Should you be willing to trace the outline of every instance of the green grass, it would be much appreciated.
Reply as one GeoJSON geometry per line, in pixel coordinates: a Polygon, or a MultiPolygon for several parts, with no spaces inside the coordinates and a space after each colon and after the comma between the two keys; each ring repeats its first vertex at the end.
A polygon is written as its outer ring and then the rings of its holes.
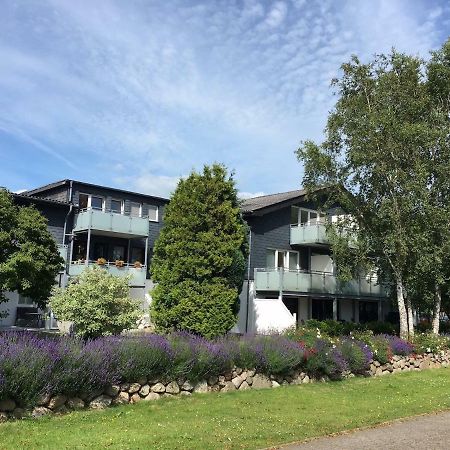
{"type": "Polygon", "coordinates": [[[196,395],[187,398],[171,399],[112,408],[102,411],[83,411],[57,417],[45,417],[38,420],[26,420],[0,424],[0,448],[50,448],[61,449],[65,448],[166,449],[255,449],[350,429],[378,424],[390,420],[450,408],[450,369],[438,369],[376,378],[355,378],[346,381],[284,387],[268,390],[196,395]]]}

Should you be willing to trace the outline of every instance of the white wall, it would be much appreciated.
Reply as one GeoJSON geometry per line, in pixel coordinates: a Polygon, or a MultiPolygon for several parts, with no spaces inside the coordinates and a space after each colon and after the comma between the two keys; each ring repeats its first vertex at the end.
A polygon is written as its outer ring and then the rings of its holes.
{"type": "Polygon", "coordinates": [[[299,298],[299,312],[298,323],[301,324],[302,319],[305,323],[309,318],[309,299],[307,298],[299,298]]]}
{"type": "Polygon", "coordinates": [[[19,294],[16,292],[12,292],[8,291],[3,293],[8,300],[8,301],[4,303],[0,303],[0,312],[4,312],[4,311],[8,312],[8,316],[5,318],[0,318],[0,326],[12,326],[15,324],[16,316],[16,311],[19,299],[19,294]]]}
{"type": "Polygon", "coordinates": [[[290,327],[295,326],[296,321],[294,317],[285,306],[281,299],[264,299],[254,298],[252,304],[253,304],[252,313],[252,324],[253,326],[252,331],[257,333],[280,332],[290,327]]]}
{"type": "Polygon", "coordinates": [[[313,271],[328,272],[332,273],[333,271],[333,263],[331,257],[327,255],[315,254],[311,254],[311,270],[313,271]]]}

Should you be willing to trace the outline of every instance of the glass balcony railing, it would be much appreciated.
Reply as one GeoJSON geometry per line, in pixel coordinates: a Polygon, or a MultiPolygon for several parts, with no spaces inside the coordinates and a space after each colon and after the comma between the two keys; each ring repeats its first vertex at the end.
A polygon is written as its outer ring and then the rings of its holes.
{"type": "Polygon", "coordinates": [[[130,276],[129,285],[137,287],[145,285],[146,275],[146,266],[142,265],[141,267],[135,267],[134,264],[128,264],[124,263],[123,266],[119,267],[113,262],[108,262],[104,264],[100,265],[93,261],[89,261],[89,264],[86,266],[83,261],[78,262],[72,262],[69,266],[69,276],[77,276],[81,274],[83,270],[87,267],[97,266],[107,271],[112,275],[125,277],[126,276],[130,276]]]}
{"type": "Polygon", "coordinates": [[[79,213],[75,215],[74,232],[84,231],[89,229],[117,233],[146,237],[149,233],[149,222],[147,217],[137,217],[108,211],[89,208],[80,211],[79,213]]]}
{"type": "Polygon", "coordinates": [[[375,279],[363,278],[357,279],[346,282],[340,281],[334,274],[323,272],[311,272],[295,270],[275,269],[255,269],[255,289],[258,291],[284,291],[313,294],[325,294],[356,297],[387,297],[390,293],[387,285],[377,283],[375,279]]]}
{"type": "Polygon", "coordinates": [[[324,245],[329,244],[326,233],[326,225],[322,222],[315,222],[317,223],[305,224],[295,224],[291,225],[290,230],[290,245],[301,245],[322,244],[324,245]]]}

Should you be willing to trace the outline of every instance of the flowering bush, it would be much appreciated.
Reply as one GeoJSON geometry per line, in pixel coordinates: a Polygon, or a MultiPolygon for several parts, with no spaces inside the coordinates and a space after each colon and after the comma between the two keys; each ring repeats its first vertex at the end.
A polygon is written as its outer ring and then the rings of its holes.
{"type": "Polygon", "coordinates": [[[415,346],[418,353],[434,353],[442,351],[450,348],[450,336],[439,336],[429,333],[419,333],[415,335],[413,342],[415,346]]]}
{"type": "MultiPolygon", "coordinates": [[[[268,375],[282,375],[298,370],[338,378],[347,372],[360,373],[366,371],[372,358],[384,364],[389,361],[393,354],[407,355],[413,351],[413,346],[397,337],[386,335],[376,335],[366,332],[338,339],[329,338],[316,329],[287,336],[280,335],[258,336],[253,335],[229,336],[212,341],[187,333],[173,333],[168,335],[110,336],[89,340],[66,336],[40,337],[33,334],[12,332],[0,334],[0,399],[11,398],[23,406],[35,404],[38,397],[44,394],[62,394],[70,396],[78,394],[90,395],[112,384],[137,381],[142,378],[163,380],[180,379],[195,381],[229,372],[234,365],[246,369],[253,369],[268,375]]],[[[437,351],[449,347],[449,338],[436,338],[429,335],[418,335],[416,343],[418,351],[437,351]]]]}

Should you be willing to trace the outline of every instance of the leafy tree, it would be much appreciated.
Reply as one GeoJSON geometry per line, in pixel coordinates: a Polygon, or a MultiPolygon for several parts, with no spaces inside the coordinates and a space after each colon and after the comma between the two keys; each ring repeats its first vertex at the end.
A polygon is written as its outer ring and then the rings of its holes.
{"type": "Polygon", "coordinates": [[[442,135],[435,130],[434,107],[424,75],[425,71],[424,62],[420,59],[393,51],[388,55],[379,55],[370,63],[363,65],[355,55],[350,62],[342,65],[343,76],[331,82],[337,90],[338,100],[328,119],[325,140],[320,146],[310,141],[303,142],[298,152],[298,156],[305,166],[304,184],[311,192],[322,184],[331,185],[331,189],[326,190],[328,206],[338,203],[351,217],[341,221],[334,236],[341,236],[344,228],[351,226],[356,237],[352,251],[342,245],[334,245],[333,250],[339,268],[348,274],[348,266],[356,272],[355,261],[361,266],[377,268],[379,276],[394,283],[400,319],[400,333],[403,338],[414,333],[411,298],[405,295],[412,267],[419,265],[420,256],[429,231],[423,224],[427,216],[424,205],[429,204],[430,194],[428,187],[430,172],[429,152],[439,145],[442,135]]]}
{"type": "Polygon", "coordinates": [[[193,172],[189,177],[180,181],[165,211],[163,228],[155,244],[152,266],[152,277],[158,284],[152,293],[151,317],[159,330],[185,330],[203,335],[209,338],[224,334],[235,324],[239,306],[238,301],[244,278],[247,253],[247,227],[242,217],[234,181],[222,165],[215,164],[210,167],[205,165],[202,173],[193,172]]]}
{"type": "Polygon", "coordinates": [[[59,255],[56,243],[48,230],[46,218],[33,207],[20,207],[14,204],[11,194],[4,190],[0,190],[0,303],[5,302],[4,291],[17,291],[22,295],[29,297],[41,307],[45,307],[48,297],[55,282],[55,278],[63,266],[64,261],[59,255]]]}
{"type": "Polygon", "coordinates": [[[68,321],[74,323],[75,334],[84,338],[95,338],[101,336],[118,334],[126,329],[132,328],[140,313],[139,302],[129,297],[129,291],[128,278],[111,275],[104,268],[94,267],[83,270],[79,277],[71,281],[65,289],[55,288],[50,299],[50,306],[60,320],[68,321]]]}

